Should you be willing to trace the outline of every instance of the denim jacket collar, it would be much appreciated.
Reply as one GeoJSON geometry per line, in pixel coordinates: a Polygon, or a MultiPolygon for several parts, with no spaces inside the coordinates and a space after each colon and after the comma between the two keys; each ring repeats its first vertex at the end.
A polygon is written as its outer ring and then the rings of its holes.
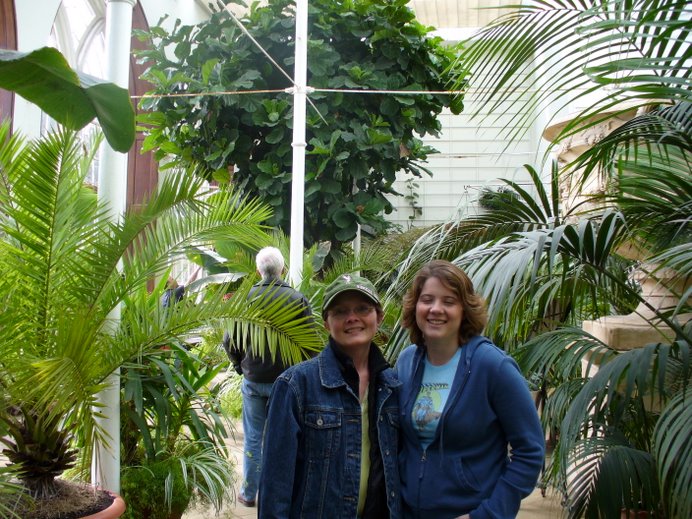
{"type": "MultiPolygon", "coordinates": [[[[324,354],[318,357],[319,365],[320,380],[322,385],[327,388],[335,388],[348,385],[346,381],[345,371],[349,368],[355,369],[349,357],[341,351],[330,336],[328,345],[325,349],[324,354]]],[[[390,370],[386,370],[389,366],[387,362],[377,346],[371,342],[369,357],[369,366],[373,374],[378,377],[382,375],[382,380],[385,385],[392,389],[402,385],[390,370]]]]}

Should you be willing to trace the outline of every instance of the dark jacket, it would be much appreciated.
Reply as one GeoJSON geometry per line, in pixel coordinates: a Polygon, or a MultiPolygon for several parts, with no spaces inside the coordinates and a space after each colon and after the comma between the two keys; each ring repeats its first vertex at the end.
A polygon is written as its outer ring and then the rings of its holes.
{"type": "Polygon", "coordinates": [[[469,512],[473,519],[508,519],[516,517],[522,499],[533,490],[542,467],[544,452],[544,434],[527,384],[514,360],[484,337],[476,336],[463,346],[456,374],[433,441],[424,452],[412,422],[412,411],[422,380],[425,349],[414,345],[410,346],[401,353],[397,361],[396,370],[403,385],[400,394],[402,442],[400,465],[405,517],[419,519],[450,519],[469,512]]]}
{"type": "Polygon", "coordinates": [[[184,296],[186,287],[184,285],[180,285],[175,288],[169,288],[165,290],[161,298],[161,304],[163,308],[168,308],[177,303],[181,301],[184,296]]]}
{"type": "MultiPolygon", "coordinates": [[[[258,519],[356,519],[359,491],[361,451],[361,407],[357,391],[349,383],[348,366],[338,360],[334,347],[327,347],[315,358],[291,367],[278,378],[273,387],[269,403],[267,425],[265,433],[259,495],[258,519]]],[[[382,519],[401,519],[401,509],[397,460],[398,432],[398,383],[391,368],[377,369],[373,375],[369,392],[375,399],[368,401],[371,413],[370,422],[375,424],[379,447],[376,454],[380,459],[379,472],[384,478],[383,493],[375,492],[369,485],[364,517],[382,519]]],[[[372,344],[370,366],[383,366],[380,351],[372,344]]]]}
{"type": "MultiPolygon", "coordinates": [[[[270,356],[268,344],[265,348],[262,356],[253,354],[251,344],[247,343],[241,345],[231,344],[230,335],[226,332],[223,339],[223,346],[237,372],[241,373],[250,381],[260,383],[272,383],[289,365],[283,359],[278,351],[275,360],[270,356]]],[[[248,295],[248,299],[253,300],[263,296],[268,302],[282,299],[282,308],[294,304],[299,304],[304,308],[299,317],[313,318],[308,300],[299,292],[280,279],[265,279],[254,285],[248,295]]]]}

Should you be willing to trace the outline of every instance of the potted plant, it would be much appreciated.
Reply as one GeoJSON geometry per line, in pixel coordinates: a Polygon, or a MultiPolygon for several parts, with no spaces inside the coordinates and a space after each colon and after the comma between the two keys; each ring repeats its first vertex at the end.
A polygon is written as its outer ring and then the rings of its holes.
{"type": "Polygon", "coordinates": [[[188,312],[139,326],[128,318],[114,324],[110,313],[125,302],[131,307],[124,315],[147,317],[133,295],[166,269],[170,261],[191,245],[221,236],[234,237],[241,243],[252,244],[267,240],[260,223],[269,213],[256,202],[241,200],[228,190],[208,193],[201,182],[183,173],[171,175],[143,208],[127,214],[118,225],[107,222],[95,192],[83,182],[95,150],[85,152],[76,135],[63,129],[25,145],[19,137],[9,137],[7,123],[0,130],[0,263],[2,314],[0,318],[0,342],[2,349],[0,384],[4,404],[0,413],[6,456],[26,495],[38,500],[57,496],[60,475],[78,459],[89,460],[94,439],[104,437],[94,417],[100,412],[95,399],[108,375],[125,363],[159,349],[161,343],[173,339],[205,323],[231,316],[236,306],[223,304],[220,297],[205,299],[188,312]]]}
{"type": "Polygon", "coordinates": [[[122,461],[121,491],[129,506],[126,517],[134,519],[179,519],[194,498],[200,498],[206,504],[212,504],[218,512],[224,502],[232,500],[234,479],[233,462],[229,457],[225,442],[232,432],[230,425],[221,411],[218,396],[220,386],[214,380],[228,364],[225,360],[210,363],[183,344],[175,342],[135,364],[126,365],[122,373],[121,423],[122,461]]]}

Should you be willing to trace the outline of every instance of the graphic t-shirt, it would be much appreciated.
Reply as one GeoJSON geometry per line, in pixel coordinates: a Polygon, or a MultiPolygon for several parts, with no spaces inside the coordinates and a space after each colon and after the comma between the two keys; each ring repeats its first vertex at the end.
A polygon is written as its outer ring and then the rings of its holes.
{"type": "Polygon", "coordinates": [[[422,446],[425,450],[434,439],[439,420],[449,395],[451,387],[459,362],[461,349],[459,348],[451,359],[443,365],[438,366],[432,365],[426,357],[424,367],[424,372],[421,387],[412,410],[412,420],[422,446]]]}

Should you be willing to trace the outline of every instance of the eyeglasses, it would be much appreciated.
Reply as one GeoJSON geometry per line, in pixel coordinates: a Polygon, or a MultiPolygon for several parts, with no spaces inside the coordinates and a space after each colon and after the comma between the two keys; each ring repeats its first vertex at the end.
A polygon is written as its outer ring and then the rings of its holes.
{"type": "Polygon", "coordinates": [[[338,307],[328,311],[329,315],[336,319],[340,320],[345,319],[352,313],[359,317],[365,317],[369,315],[372,310],[374,310],[374,307],[369,305],[360,305],[352,308],[338,307]]]}

